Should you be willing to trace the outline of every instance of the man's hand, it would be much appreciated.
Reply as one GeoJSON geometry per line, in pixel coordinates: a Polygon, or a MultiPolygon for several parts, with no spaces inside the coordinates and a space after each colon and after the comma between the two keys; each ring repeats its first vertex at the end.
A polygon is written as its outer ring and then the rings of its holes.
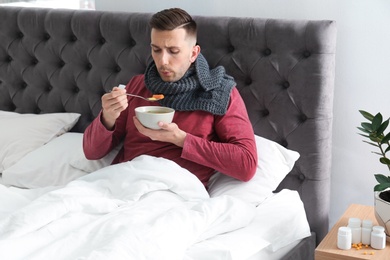
{"type": "Polygon", "coordinates": [[[120,113],[128,107],[128,102],[125,89],[121,89],[117,87],[114,87],[112,91],[109,93],[104,94],[101,99],[102,101],[102,117],[101,119],[103,124],[106,128],[110,130],[114,128],[115,122],[118,117],[119,117],[120,113]]]}
{"type": "Polygon", "coordinates": [[[139,132],[144,135],[155,141],[159,141],[172,143],[180,147],[184,147],[184,141],[186,137],[186,132],[182,131],[175,123],[171,123],[167,124],[168,123],[159,122],[160,130],[155,130],[147,128],[144,127],[134,115],[133,120],[135,125],[139,132]]]}

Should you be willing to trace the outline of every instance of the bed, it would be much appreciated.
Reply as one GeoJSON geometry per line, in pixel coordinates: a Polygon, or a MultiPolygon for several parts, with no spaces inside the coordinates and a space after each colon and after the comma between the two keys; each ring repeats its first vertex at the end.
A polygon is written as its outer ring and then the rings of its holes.
{"type": "Polygon", "coordinates": [[[188,172],[169,160],[144,155],[126,163],[110,165],[118,147],[101,160],[87,161],[83,155],[81,144],[83,131],[101,110],[101,95],[119,84],[127,83],[132,76],[143,73],[151,58],[148,22],[151,14],[142,13],[9,7],[0,7],[0,173],[0,259],[289,259],[314,259],[314,249],[328,231],[331,155],[332,117],[336,39],[336,22],[328,20],[296,20],[194,16],[199,28],[198,43],[211,68],[222,64],[234,78],[245,103],[254,129],[260,162],[253,180],[242,184],[217,172],[211,179],[207,190],[188,172]]]}

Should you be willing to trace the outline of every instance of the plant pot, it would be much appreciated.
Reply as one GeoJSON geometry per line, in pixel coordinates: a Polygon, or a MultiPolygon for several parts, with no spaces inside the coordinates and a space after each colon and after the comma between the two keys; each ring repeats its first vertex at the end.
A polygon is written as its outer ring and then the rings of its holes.
{"type": "Polygon", "coordinates": [[[390,242],[390,202],[387,201],[383,199],[378,195],[383,192],[390,193],[390,188],[386,190],[381,192],[375,192],[375,207],[374,205],[375,211],[375,216],[379,225],[384,227],[385,229],[386,234],[387,238],[387,241],[390,242]]]}

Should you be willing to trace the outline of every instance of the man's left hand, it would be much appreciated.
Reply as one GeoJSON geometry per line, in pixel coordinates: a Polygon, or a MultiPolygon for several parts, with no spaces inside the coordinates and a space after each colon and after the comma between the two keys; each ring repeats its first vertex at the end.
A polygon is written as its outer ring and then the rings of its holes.
{"type": "Polygon", "coordinates": [[[169,124],[161,122],[159,122],[159,127],[162,129],[156,130],[146,128],[140,123],[136,116],[134,116],[133,119],[135,125],[139,132],[144,135],[155,141],[169,142],[174,144],[180,147],[184,147],[184,141],[187,133],[180,129],[179,128],[177,124],[173,123],[169,123],[169,124]]]}

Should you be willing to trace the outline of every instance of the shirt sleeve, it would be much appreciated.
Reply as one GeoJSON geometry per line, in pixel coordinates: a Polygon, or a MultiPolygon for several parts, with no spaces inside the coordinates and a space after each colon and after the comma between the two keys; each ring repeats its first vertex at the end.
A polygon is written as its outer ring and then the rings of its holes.
{"type": "Polygon", "coordinates": [[[124,110],[116,121],[115,126],[113,130],[107,130],[101,121],[102,111],[99,114],[86,129],[83,136],[83,147],[84,153],[87,159],[91,160],[95,160],[103,158],[106,155],[115,147],[120,143],[124,135],[124,133],[127,115],[127,110],[124,110]]]}
{"type": "Polygon", "coordinates": [[[228,108],[226,114],[222,116],[215,116],[214,127],[219,141],[212,141],[189,134],[186,137],[182,153],[182,157],[200,164],[207,166],[227,175],[242,181],[249,181],[254,175],[257,165],[257,152],[253,129],[247,113],[245,105],[237,89],[235,87],[232,92],[228,108]]]}

